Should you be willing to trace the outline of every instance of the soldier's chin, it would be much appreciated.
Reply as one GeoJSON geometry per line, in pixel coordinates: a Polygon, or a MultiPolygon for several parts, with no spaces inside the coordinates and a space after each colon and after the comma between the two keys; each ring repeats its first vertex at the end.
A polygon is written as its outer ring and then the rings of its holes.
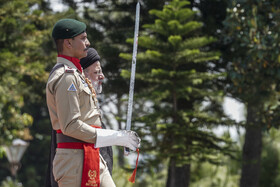
{"type": "Polygon", "coordinates": [[[85,51],[84,52],[84,57],[83,58],[87,56],[88,52],[87,50],[85,51]]]}

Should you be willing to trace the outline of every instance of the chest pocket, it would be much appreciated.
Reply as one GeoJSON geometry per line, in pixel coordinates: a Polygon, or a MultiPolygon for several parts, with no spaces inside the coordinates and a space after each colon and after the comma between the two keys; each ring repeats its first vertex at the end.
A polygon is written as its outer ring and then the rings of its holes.
{"type": "Polygon", "coordinates": [[[83,85],[83,91],[89,95],[91,96],[92,94],[89,88],[86,83],[84,84],[83,85]]]}
{"type": "Polygon", "coordinates": [[[80,104],[81,110],[89,111],[92,108],[96,108],[96,107],[92,98],[92,94],[87,84],[82,80],[81,82],[83,83],[81,85],[82,89],[81,87],[82,92],[80,94],[80,104]]]}

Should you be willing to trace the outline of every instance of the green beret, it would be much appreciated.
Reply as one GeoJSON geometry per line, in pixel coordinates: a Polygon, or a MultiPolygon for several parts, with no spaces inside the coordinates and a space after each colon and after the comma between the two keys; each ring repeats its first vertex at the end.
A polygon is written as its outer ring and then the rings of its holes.
{"type": "Polygon", "coordinates": [[[72,19],[61,19],[55,24],[52,33],[52,37],[55,39],[65,39],[72,38],[86,31],[86,24],[82,22],[72,19]]]}

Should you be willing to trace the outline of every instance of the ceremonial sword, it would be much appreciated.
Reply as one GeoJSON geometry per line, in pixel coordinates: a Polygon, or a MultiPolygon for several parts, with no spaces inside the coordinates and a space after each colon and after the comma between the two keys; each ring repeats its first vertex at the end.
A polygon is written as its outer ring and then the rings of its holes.
{"type": "MultiPolygon", "coordinates": [[[[133,102],[134,88],[135,79],[136,61],[137,52],[138,40],[139,25],[140,9],[140,4],[138,0],[136,7],[135,25],[134,36],[133,50],[132,61],[131,71],[130,84],[129,91],[128,108],[127,115],[126,130],[130,130],[131,128],[132,109],[133,102]]],[[[128,155],[130,151],[129,148],[124,147],[124,154],[127,155],[128,155]]]]}

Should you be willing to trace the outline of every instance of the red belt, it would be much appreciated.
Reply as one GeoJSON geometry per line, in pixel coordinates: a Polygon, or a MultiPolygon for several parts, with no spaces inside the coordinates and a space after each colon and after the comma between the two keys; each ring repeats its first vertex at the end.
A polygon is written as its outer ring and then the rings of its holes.
{"type": "MultiPolygon", "coordinates": [[[[57,143],[57,148],[74,149],[83,149],[84,151],[83,171],[82,176],[82,180],[81,187],[100,187],[100,170],[99,166],[100,162],[99,152],[99,148],[94,148],[94,144],[83,142],[66,142],[64,143],[57,143]]],[[[100,128],[102,127],[92,125],[92,127],[96,128],[100,128]]],[[[62,133],[62,131],[57,129],[57,133],[62,133]]]]}

